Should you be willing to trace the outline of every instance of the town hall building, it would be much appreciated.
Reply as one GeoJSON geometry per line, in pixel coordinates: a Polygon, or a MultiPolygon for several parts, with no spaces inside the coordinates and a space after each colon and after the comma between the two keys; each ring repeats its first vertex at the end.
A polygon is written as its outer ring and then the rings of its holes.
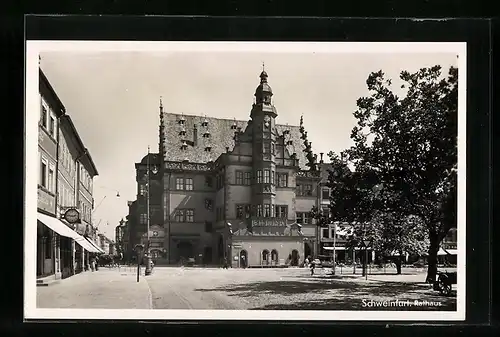
{"type": "Polygon", "coordinates": [[[313,206],[320,206],[322,189],[320,172],[308,170],[304,143],[299,127],[278,124],[278,112],[273,103],[273,93],[268,81],[268,74],[263,70],[260,76],[260,82],[255,91],[255,98],[248,121],[214,118],[171,113],[164,111],[160,100],[159,153],[150,153],[136,164],[137,200],[129,203],[128,228],[129,250],[145,240],[149,207],[150,231],[150,248],[154,259],[166,264],[176,264],[191,260],[198,264],[219,265],[226,259],[234,267],[300,265],[306,257],[316,255],[319,238],[318,231],[309,214],[313,206]]]}

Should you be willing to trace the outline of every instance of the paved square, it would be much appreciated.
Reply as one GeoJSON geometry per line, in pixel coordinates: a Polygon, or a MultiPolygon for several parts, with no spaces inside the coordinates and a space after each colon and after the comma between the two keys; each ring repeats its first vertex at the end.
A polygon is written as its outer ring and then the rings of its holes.
{"type": "Polygon", "coordinates": [[[304,268],[272,269],[237,269],[156,267],[152,275],[145,277],[142,272],[139,283],[136,282],[136,269],[132,267],[103,269],[78,275],[48,287],[37,287],[37,306],[48,308],[162,309],[186,309],[215,310],[219,309],[240,310],[430,310],[456,311],[456,296],[442,296],[429,285],[424,283],[425,271],[411,268],[404,269],[402,275],[388,274],[395,271],[373,270],[366,281],[360,274],[360,269],[354,276],[351,269],[339,269],[336,276],[328,275],[324,270],[318,269],[315,276],[310,276],[309,270],[304,268]]]}
{"type": "Polygon", "coordinates": [[[369,275],[368,280],[361,276],[359,270],[357,275],[352,275],[352,270],[342,270],[342,275],[332,276],[326,274],[324,270],[317,270],[317,274],[311,277],[308,269],[291,268],[287,269],[208,269],[156,268],[153,275],[147,278],[153,297],[153,308],[158,309],[200,309],[309,310],[439,310],[456,311],[456,296],[446,297],[433,290],[430,285],[423,283],[426,275],[422,270],[404,270],[404,275],[384,275],[380,272],[375,275],[369,275]]]}

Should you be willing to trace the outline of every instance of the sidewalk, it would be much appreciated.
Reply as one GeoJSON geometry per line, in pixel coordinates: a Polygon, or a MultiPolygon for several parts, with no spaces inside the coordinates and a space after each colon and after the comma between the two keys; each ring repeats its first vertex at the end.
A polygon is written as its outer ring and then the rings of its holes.
{"type": "Polygon", "coordinates": [[[85,309],[152,309],[152,303],[151,292],[142,272],[139,283],[136,282],[136,274],[130,270],[126,269],[110,269],[102,268],[95,272],[85,272],[60,281],[59,283],[46,287],[37,287],[37,308],[62,308],[85,309]]]}

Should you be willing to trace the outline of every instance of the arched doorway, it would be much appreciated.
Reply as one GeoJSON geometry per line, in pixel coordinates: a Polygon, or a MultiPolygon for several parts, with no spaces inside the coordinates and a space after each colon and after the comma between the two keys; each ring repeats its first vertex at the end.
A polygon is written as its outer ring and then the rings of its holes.
{"type": "Polygon", "coordinates": [[[246,250],[242,250],[239,255],[240,263],[240,267],[242,268],[246,268],[248,265],[248,255],[246,250]]]}
{"type": "Polygon", "coordinates": [[[310,246],[309,243],[305,242],[304,245],[304,257],[307,258],[312,258],[312,251],[310,246]]]}
{"type": "Polygon", "coordinates": [[[212,247],[204,247],[203,258],[203,264],[207,265],[212,263],[212,247]]]}
{"type": "Polygon", "coordinates": [[[278,265],[278,254],[277,250],[273,249],[271,252],[271,260],[273,265],[278,265]]]}
{"type": "Polygon", "coordinates": [[[217,256],[219,263],[222,263],[224,258],[224,242],[223,235],[221,234],[219,234],[218,242],[217,247],[217,256]]]}
{"type": "Polygon", "coordinates": [[[292,249],[291,260],[291,266],[298,266],[299,262],[299,258],[300,258],[298,251],[294,249],[293,251],[292,249]]]}
{"type": "Polygon", "coordinates": [[[190,242],[186,241],[182,241],[177,244],[178,254],[178,262],[187,262],[188,259],[194,257],[193,246],[190,242]]]}
{"type": "Polygon", "coordinates": [[[262,265],[268,265],[269,263],[269,251],[266,249],[262,251],[262,257],[261,261],[262,265]]]}

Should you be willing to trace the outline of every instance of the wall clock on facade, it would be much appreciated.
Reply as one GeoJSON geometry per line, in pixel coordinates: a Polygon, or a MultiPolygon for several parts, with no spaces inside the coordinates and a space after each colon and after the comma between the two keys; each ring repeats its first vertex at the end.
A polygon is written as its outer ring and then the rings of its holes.
{"type": "Polygon", "coordinates": [[[156,237],[158,236],[158,232],[157,231],[153,231],[153,236],[156,237]]]}
{"type": "Polygon", "coordinates": [[[68,222],[74,224],[72,223],[77,223],[79,220],[79,214],[78,210],[74,209],[69,209],[65,212],[64,217],[64,219],[68,222]]]}

